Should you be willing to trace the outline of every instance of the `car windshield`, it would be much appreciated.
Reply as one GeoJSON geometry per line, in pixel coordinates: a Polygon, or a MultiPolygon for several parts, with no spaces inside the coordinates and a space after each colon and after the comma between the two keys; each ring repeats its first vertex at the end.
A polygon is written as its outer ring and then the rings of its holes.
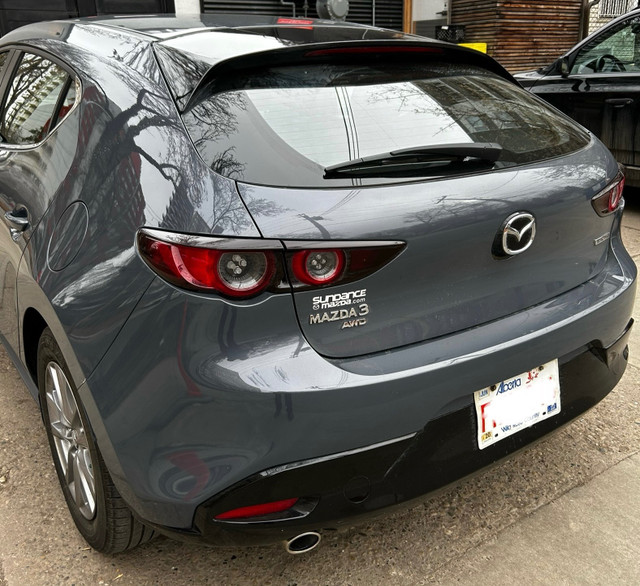
{"type": "Polygon", "coordinates": [[[452,144],[497,143],[503,151],[489,169],[528,163],[561,155],[577,150],[588,143],[588,136],[573,123],[515,85],[480,68],[443,64],[388,66],[378,63],[374,66],[322,65],[272,68],[219,81],[209,95],[183,114],[185,123],[201,155],[211,168],[222,175],[249,183],[278,186],[315,187],[381,183],[414,180],[416,176],[432,177],[480,171],[476,165],[445,165],[435,169],[432,163],[411,167],[411,173],[390,172],[382,157],[378,172],[369,170],[366,177],[346,177],[324,172],[327,168],[347,162],[400,150],[452,144]]]}

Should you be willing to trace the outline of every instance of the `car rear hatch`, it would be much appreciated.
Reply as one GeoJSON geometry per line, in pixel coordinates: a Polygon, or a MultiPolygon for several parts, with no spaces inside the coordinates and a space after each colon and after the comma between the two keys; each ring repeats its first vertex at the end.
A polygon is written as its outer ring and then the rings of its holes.
{"type": "Polygon", "coordinates": [[[328,249],[402,242],[402,252],[367,276],[343,285],[297,290],[293,294],[299,323],[308,341],[321,355],[346,358],[436,338],[522,311],[587,281],[600,271],[607,253],[606,241],[614,220],[597,216],[590,201],[613,180],[617,167],[607,152],[576,125],[519,88],[492,61],[467,52],[406,44],[358,44],[307,48],[302,60],[298,49],[265,63],[262,54],[236,68],[214,66],[204,77],[186,104],[182,118],[202,157],[214,171],[236,180],[239,192],[264,237],[281,239],[292,251],[301,241],[328,249]]]}

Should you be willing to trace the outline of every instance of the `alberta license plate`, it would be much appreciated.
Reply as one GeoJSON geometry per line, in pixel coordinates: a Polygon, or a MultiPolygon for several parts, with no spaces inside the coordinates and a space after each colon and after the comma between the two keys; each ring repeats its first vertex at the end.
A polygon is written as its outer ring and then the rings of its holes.
{"type": "Polygon", "coordinates": [[[481,450],[538,422],[557,415],[561,411],[559,376],[557,359],[522,374],[475,392],[474,396],[478,427],[478,445],[481,450]]]}

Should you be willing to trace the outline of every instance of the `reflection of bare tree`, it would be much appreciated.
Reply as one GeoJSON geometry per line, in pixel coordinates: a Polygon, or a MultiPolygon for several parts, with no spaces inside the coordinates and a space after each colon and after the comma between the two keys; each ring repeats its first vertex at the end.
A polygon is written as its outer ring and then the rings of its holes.
{"type": "Polygon", "coordinates": [[[197,56],[173,50],[157,43],[154,47],[155,53],[163,69],[167,83],[179,108],[183,109],[189,96],[208,69],[208,64],[200,60],[197,56]]]}
{"type": "Polygon", "coordinates": [[[244,169],[244,165],[242,164],[233,157],[234,147],[229,147],[225,150],[216,154],[211,165],[217,172],[226,177],[232,178],[241,177],[242,172],[244,169]]]}
{"type": "Polygon", "coordinates": [[[232,135],[238,130],[237,112],[246,110],[246,100],[243,92],[228,92],[222,94],[218,94],[197,104],[184,115],[185,124],[194,138],[194,142],[199,149],[204,147],[208,141],[215,141],[220,137],[232,135]]]}

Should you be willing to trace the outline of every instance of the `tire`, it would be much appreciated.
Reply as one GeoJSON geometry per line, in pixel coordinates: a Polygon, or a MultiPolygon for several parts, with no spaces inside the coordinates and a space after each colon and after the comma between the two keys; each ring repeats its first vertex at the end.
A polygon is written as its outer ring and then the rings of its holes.
{"type": "Polygon", "coordinates": [[[59,481],[69,510],[77,528],[89,545],[101,553],[115,553],[124,551],[151,540],[154,536],[154,531],[135,519],[114,485],[101,456],[88,423],[88,419],[62,354],[49,328],[45,328],[40,339],[38,349],[38,383],[42,415],[59,481]]]}

